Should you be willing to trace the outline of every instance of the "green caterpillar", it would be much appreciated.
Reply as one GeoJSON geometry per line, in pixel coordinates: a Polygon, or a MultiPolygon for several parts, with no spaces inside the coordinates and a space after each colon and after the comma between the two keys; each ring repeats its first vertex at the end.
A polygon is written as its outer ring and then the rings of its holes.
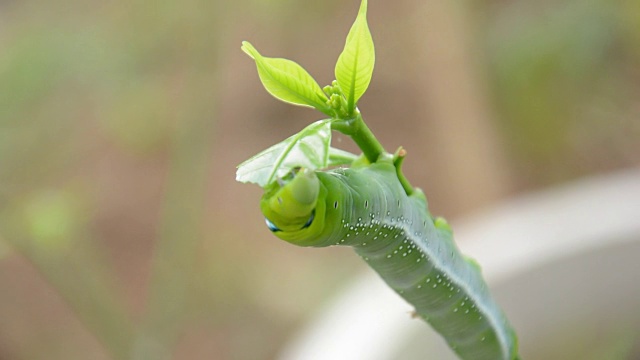
{"type": "Polygon", "coordinates": [[[431,217],[424,194],[417,188],[408,196],[398,177],[399,172],[392,156],[385,153],[376,162],[356,161],[351,167],[322,171],[297,169],[267,187],[260,206],[269,228],[276,236],[295,245],[318,247],[337,245],[351,246],[394,290],[415,307],[416,314],[431,324],[446,340],[450,346],[461,358],[478,360],[517,359],[517,343],[516,336],[503,313],[490,296],[477,264],[460,253],[453,241],[451,230],[444,219],[431,217]]]}

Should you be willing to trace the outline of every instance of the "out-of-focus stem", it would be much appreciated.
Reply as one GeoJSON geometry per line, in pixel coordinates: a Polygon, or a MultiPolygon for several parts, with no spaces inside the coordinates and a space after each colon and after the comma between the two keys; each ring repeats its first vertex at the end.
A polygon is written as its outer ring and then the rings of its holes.
{"type": "MultiPolygon", "coordinates": [[[[0,226],[4,229],[10,229],[5,237],[0,239],[6,243],[17,253],[27,260],[44,280],[59,294],[86,329],[91,333],[113,359],[129,359],[133,336],[133,325],[123,303],[115,296],[116,292],[106,271],[102,260],[91,242],[81,241],[73,241],[74,247],[64,252],[54,253],[33,243],[22,231],[11,224],[7,224],[0,220],[0,226]]],[[[0,219],[11,219],[5,214],[0,212],[0,219]]]]}
{"type": "Polygon", "coordinates": [[[183,322],[191,310],[189,305],[199,281],[194,261],[197,257],[203,234],[203,226],[205,219],[205,203],[207,183],[207,177],[209,173],[213,120],[209,117],[201,117],[187,123],[175,133],[170,163],[159,235],[154,251],[149,301],[141,326],[132,358],[136,360],[162,360],[171,358],[174,346],[182,330],[183,322]]]}

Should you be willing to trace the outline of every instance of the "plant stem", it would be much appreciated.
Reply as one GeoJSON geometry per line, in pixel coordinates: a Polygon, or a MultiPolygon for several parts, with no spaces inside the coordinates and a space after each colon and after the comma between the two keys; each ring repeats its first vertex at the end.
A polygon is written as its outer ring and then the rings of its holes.
{"type": "MultiPolygon", "coordinates": [[[[365,123],[360,113],[356,109],[356,117],[349,119],[341,119],[332,123],[332,129],[340,132],[351,137],[361,150],[369,162],[374,163],[387,152],[365,123]]],[[[407,195],[413,194],[414,189],[401,171],[401,165],[407,152],[400,147],[394,157],[394,165],[396,168],[398,177],[407,195]]]]}
{"type": "Polygon", "coordinates": [[[396,168],[397,175],[400,182],[407,195],[411,196],[414,192],[414,188],[409,182],[405,175],[403,173],[401,168],[403,162],[406,155],[406,152],[401,146],[394,155],[394,165],[396,168]]]}
{"type": "Polygon", "coordinates": [[[351,137],[371,163],[376,162],[380,156],[384,154],[385,150],[378,140],[364,122],[361,115],[358,111],[355,118],[335,122],[331,125],[333,129],[351,137]]]}

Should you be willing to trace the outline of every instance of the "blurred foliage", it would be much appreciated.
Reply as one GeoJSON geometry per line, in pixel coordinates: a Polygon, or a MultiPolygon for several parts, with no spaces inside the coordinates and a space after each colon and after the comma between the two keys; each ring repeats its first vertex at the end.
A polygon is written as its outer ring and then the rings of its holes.
{"type": "Polygon", "coordinates": [[[45,190],[40,193],[32,195],[32,198],[24,200],[24,217],[26,222],[23,226],[27,230],[27,234],[33,241],[35,247],[43,249],[51,253],[55,253],[74,245],[70,242],[73,238],[73,234],[77,233],[81,225],[79,223],[84,222],[85,217],[85,213],[81,212],[79,207],[76,203],[75,199],[70,195],[60,191],[49,191],[45,190]]]}
{"type": "MultiPolygon", "coordinates": [[[[257,207],[259,191],[234,183],[235,166],[250,155],[294,133],[315,119],[310,111],[290,109],[267,96],[259,84],[253,63],[239,51],[240,40],[251,40],[269,56],[279,53],[304,65],[320,82],[327,81],[359,4],[283,0],[226,2],[198,0],[153,2],[140,0],[103,2],[30,0],[0,2],[0,309],[0,359],[269,359],[314,309],[363,265],[348,251],[299,249],[275,240],[266,231],[257,207]]],[[[486,2],[466,4],[474,24],[464,36],[480,50],[473,52],[485,81],[501,146],[516,189],[529,189],[597,172],[638,165],[640,146],[640,3],[632,0],[561,0],[541,2],[486,2]]],[[[379,55],[370,90],[360,104],[372,129],[390,149],[402,142],[413,156],[435,152],[413,127],[435,123],[419,107],[431,101],[408,70],[432,66],[415,59],[413,50],[428,43],[415,43],[417,29],[439,30],[423,23],[420,0],[408,0],[395,3],[371,3],[369,21],[379,55]]],[[[448,176],[430,170],[433,164],[416,156],[413,176],[448,176]]],[[[436,134],[455,144],[456,134],[436,134]]],[[[436,186],[427,188],[428,195],[439,190],[436,186]]]]}
{"type": "Polygon", "coordinates": [[[502,115],[501,122],[514,159],[525,162],[518,166],[519,170],[538,174],[537,181],[550,182],[568,178],[587,172],[594,167],[612,168],[632,159],[624,158],[638,152],[638,135],[640,131],[638,96],[640,89],[640,60],[638,56],[638,18],[632,19],[630,13],[637,14],[637,3],[632,1],[614,3],[602,0],[570,1],[543,5],[521,2],[501,7],[488,35],[495,94],[502,115]]]}

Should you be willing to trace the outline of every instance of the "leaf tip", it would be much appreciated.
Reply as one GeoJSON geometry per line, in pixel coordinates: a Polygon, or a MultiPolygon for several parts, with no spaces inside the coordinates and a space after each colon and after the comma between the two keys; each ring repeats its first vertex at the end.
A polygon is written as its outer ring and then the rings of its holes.
{"type": "Polygon", "coordinates": [[[248,56],[255,60],[256,58],[260,57],[260,55],[258,51],[247,41],[242,41],[242,43],[241,50],[245,52],[248,56]]]}
{"type": "Polygon", "coordinates": [[[358,13],[360,14],[358,15],[366,16],[368,5],[368,4],[367,0],[362,0],[358,13]]]}

